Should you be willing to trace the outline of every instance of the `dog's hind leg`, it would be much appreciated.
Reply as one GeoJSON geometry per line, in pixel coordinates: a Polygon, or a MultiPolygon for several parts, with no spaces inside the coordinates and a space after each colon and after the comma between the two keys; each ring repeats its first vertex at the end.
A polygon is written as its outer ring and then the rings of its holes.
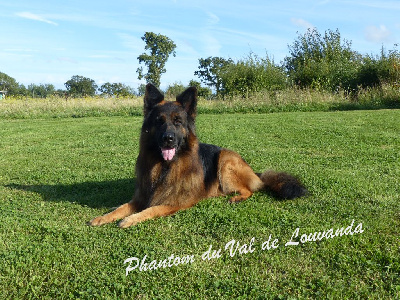
{"type": "Polygon", "coordinates": [[[146,220],[164,216],[170,215],[182,209],[182,207],[165,205],[159,205],[151,207],[150,207],[138,213],[133,214],[128,216],[121,221],[119,222],[118,226],[121,228],[126,228],[146,220]]]}
{"type": "Polygon", "coordinates": [[[118,207],[114,210],[102,216],[99,216],[95,218],[88,222],[88,225],[95,226],[99,226],[105,224],[110,223],[116,220],[124,218],[136,212],[138,210],[137,209],[133,200],[128,203],[122,205],[118,207]]]}
{"type": "Polygon", "coordinates": [[[237,202],[245,200],[251,196],[254,192],[259,190],[263,187],[263,183],[246,162],[235,152],[228,150],[222,150],[220,156],[218,164],[219,180],[223,194],[238,193],[229,200],[232,202],[237,202]]]}

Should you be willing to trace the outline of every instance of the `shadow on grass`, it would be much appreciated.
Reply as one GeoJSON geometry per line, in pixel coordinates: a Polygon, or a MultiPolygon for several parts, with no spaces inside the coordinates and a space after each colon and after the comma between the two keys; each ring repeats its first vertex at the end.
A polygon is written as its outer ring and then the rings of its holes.
{"type": "Polygon", "coordinates": [[[61,184],[57,185],[26,185],[12,184],[6,185],[6,187],[18,190],[33,192],[40,194],[45,201],[53,201],[55,202],[66,201],[94,208],[111,208],[130,201],[134,193],[135,183],[135,178],[130,179],[123,179],[111,181],[77,183],[68,185],[61,184]]]}

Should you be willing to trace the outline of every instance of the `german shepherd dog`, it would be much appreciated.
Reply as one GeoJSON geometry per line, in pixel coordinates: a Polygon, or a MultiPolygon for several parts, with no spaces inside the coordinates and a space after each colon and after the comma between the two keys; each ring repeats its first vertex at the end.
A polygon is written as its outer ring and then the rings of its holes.
{"type": "Polygon", "coordinates": [[[131,226],[148,219],[170,215],[180,210],[189,208],[205,198],[234,194],[230,201],[234,203],[245,200],[251,196],[255,191],[266,190],[282,199],[291,199],[305,195],[307,191],[297,179],[289,174],[267,171],[262,174],[255,173],[245,161],[236,152],[213,145],[199,143],[195,133],[195,123],[197,100],[197,90],[193,87],[188,88],[173,101],[165,101],[162,93],[153,84],[147,84],[144,100],[144,119],[141,131],[140,142],[140,149],[136,164],[136,188],[133,198],[130,202],[117,207],[114,211],[90,220],[89,225],[98,226],[122,219],[117,226],[124,228],[131,226]]]}

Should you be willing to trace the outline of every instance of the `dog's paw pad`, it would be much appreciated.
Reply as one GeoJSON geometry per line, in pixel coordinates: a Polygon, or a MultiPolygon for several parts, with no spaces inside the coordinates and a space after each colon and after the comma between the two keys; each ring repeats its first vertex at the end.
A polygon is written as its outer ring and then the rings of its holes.
{"type": "Polygon", "coordinates": [[[127,228],[131,226],[136,224],[136,222],[135,222],[129,218],[126,218],[122,220],[118,223],[118,227],[123,228],[127,228]]]}
{"type": "Polygon", "coordinates": [[[97,217],[93,219],[87,223],[90,226],[100,226],[106,223],[107,223],[102,216],[98,216],[100,217],[97,217]]]}

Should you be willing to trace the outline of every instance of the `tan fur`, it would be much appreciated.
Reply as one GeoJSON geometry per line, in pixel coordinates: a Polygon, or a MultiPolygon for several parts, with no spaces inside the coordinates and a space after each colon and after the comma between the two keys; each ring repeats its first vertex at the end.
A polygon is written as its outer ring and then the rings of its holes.
{"type": "Polygon", "coordinates": [[[251,196],[254,192],[263,188],[263,183],[246,162],[235,152],[225,149],[221,151],[219,162],[219,179],[222,192],[225,195],[233,193],[238,193],[238,195],[232,197],[230,202],[236,202],[245,200],[251,196]]]}
{"type": "Polygon", "coordinates": [[[121,228],[126,228],[146,220],[164,216],[170,215],[178,211],[178,210],[182,210],[182,207],[165,205],[160,205],[156,206],[150,207],[144,210],[139,213],[133,214],[123,219],[118,225],[121,228]]]}
{"type": "Polygon", "coordinates": [[[111,212],[102,216],[99,216],[93,219],[89,222],[89,225],[94,226],[98,226],[113,222],[119,219],[124,218],[130,215],[131,215],[137,211],[133,201],[130,202],[122,205],[117,208],[111,212]]]}

